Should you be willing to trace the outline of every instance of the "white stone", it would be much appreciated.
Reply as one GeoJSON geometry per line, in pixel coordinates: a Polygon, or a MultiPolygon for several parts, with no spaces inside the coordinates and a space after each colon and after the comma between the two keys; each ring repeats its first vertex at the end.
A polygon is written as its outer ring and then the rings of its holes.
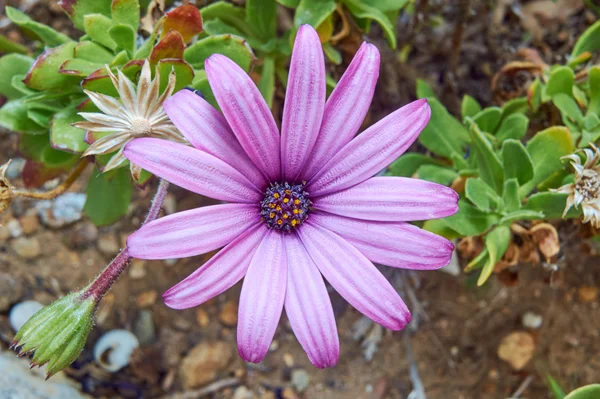
{"type": "Polygon", "coordinates": [[[43,305],[36,301],[32,300],[28,300],[19,303],[12,307],[9,316],[9,320],[12,328],[16,332],[38,311],[43,308],[43,305]]]}
{"type": "Polygon", "coordinates": [[[139,343],[137,337],[132,333],[126,330],[112,330],[104,334],[97,342],[94,348],[94,358],[105,370],[112,372],[116,372],[129,364],[130,357],[134,350],[139,347],[139,343]]]}

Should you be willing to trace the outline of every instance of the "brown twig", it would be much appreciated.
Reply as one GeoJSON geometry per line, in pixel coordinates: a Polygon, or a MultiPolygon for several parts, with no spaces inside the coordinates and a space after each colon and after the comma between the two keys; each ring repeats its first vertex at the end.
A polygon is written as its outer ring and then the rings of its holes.
{"type": "Polygon", "coordinates": [[[85,169],[90,161],[84,158],[77,163],[75,167],[66,178],[63,183],[51,190],[46,192],[40,192],[21,190],[12,190],[13,197],[20,197],[44,200],[48,200],[56,198],[70,188],[71,186],[78,178],[85,169]]]}
{"type": "Polygon", "coordinates": [[[330,38],[330,42],[335,45],[336,43],[345,38],[350,34],[351,30],[350,23],[348,22],[348,18],[343,9],[341,5],[337,5],[336,10],[337,14],[339,15],[342,22],[342,27],[341,31],[337,33],[330,38]]]}

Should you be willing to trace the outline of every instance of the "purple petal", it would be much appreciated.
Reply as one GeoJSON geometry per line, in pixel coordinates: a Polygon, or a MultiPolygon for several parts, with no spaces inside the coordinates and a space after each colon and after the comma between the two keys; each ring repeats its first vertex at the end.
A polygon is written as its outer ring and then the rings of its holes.
{"type": "Polygon", "coordinates": [[[220,113],[201,97],[188,90],[181,90],[165,101],[163,106],[170,119],[189,142],[195,147],[224,161],[246,176],[255,186],[261,189],[267,184],[267,180],[250,159],[241,146],[221,113],[220,113]]]}
{"type": "Polygon", "coordinates": [[[327,101],[320,131],[313,151],[306,165],[302,174],[305,180],[309,180],[313,176],[343,147],[355,136],[363,122],[371,104],[379,72],[380,59],[378,50],[374,45],[363,43],[327,101]]]}
{"type": "Polygon", "coordinates": [[[235,62],[220,54],[214,54],[204,62],[208,79],[216,99],[226,119],[241,145],[255,165],[272,181],[280,181],[280,138],[275,121],[264,99],[256,86],[249,77],[235,62]]]}
{"type": "Polygon", "coordinates": [[[249,229],[229,244],[207,262],[186,278],[163,294],[165,304],[174,309],[184,309],[197,306],[222,293],[237,283],[245,275],[253,255],[266,233],[266,229],[262,226],[258,225],[249,229]]]}
{"type": "Polygon", "coordinates": [[[199,150],[180,144],[164,140],[151,138],[140,138],[132,141],[124,147],[124,156],[137,165],[174,184],[196,193],[220,200],[233,202],[254,203],[262,199],[262,195],[258,190],[248,179],[235,169],[218,158],[199,150]]]}
{"type": "Polygon", "coordinates": [[[307,222],[302,225],[298,232],[301,239],[311,257],[327,281],[356,309],[377,323],[392,330],[399,330],[405,327],[411,318],[410,313],[398,294],[387,280],[365,256],[345,240],[336,234],[311,222],[307,222]]]}
{"type": "Polygon", "coordinates": [[[298,32],[293,49],[283,114],[282,126],[281,151],[283,178],[288,181],[295,181],[309,157],[317,139],[324,111],[325,97],[325,78],[324,57],[319,37],[316,31],[309,25],[302,25],[298,32]]]}
{"type": "Polygon", "coordinates": [[[450,261],[454,247],[450,241],[442,237],[405,222],[388,222],[366,221],[317,211],[310,214],[311,222],[332,231],[348,241],[352,245],[373,262],[393,267],[421,270],[434,270],[447,265],[450,261]]]}
{"type": "Polygon", "coordinates": [[[313,195],[317,196],[332,193],[360,183],[378,173],[398,157],[414,142],[429,120],[431,112],[426,99],[415,101],[401,108],[369,128],[346,145],[329,160],[326,164],[310,181],[308,191],[313,195]]]}
{"type": "Polygon", "coordinates": [[[451,188],[435,183],[418,179],[398,177],[374,177],[356,186],[321,197],[314,200],[315,208],[324,211],[353,218],[391,222],[424,220],[440,218],[452,215],[458,211],[458,194],[451,188]]]}
{"type": "Polygon", "coordinates": [[[310,257],[299,238],[291,233],[285,240],[288,263],[288,278],[285,302],[285,310],[295,335],[307,354],[311,363],[320,368],[331,367],[337,364],[339,353],[339,342],[334,314],[329,296],[322,277],[318,269],[310,257]]]}
{"type": "Polygon", "coordinates": [[[253,225],[259,223],[259,214],[256,206],[248,204],[224,204],[220,205],[208,206],[176,213],[150,222],[128,237],[127,244],[131,256],[140,259],[162,259],[181,258],[199,255],[220,248],[229,243],[253,225]]]}
{"type": "Polygon", "coordinates": [[[269,230],[253,256],[242,287],[239,304],[237,338],[239,355],[246,361],[257,363],[262,361],[268,350],[276,330],[281,314],[286,293],[287,273],[287,262],[284,243],[284,235],[277,231],[269,230]]]}

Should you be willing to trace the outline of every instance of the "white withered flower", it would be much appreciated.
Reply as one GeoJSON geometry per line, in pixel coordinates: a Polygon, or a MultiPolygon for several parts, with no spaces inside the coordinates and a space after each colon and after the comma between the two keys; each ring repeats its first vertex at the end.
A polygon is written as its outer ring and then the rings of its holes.
{"type": "MultiPolygon", "coordinates": [[[[117,78],[107,66],[108,74],[119,94],[120,99],[94,92],[84,90],[93,103],[99,108],[101,112],[81,112],[80,115],[88,121],[77,122],[73,126],[95,133],[107,133],[107,135],[93,142],[82,156],[106,154],[118,151],[110,160],[103,171],[119,167],[128,160],[122,154],[123,147],[131,140],[142,137],[154,137],[187,144],[186,140],[172,123],[162,107],[163,102],[172,95],[175,87],[176,77],[174,71],[170,73],[167,88],[160,94],[160,76],[157,68],[155,77],[152,81],[150,63],[146,60],[143,65],[137,88],[119,69],[117,78]]],[[[132,165],[132,172],[135,176],[140,170],[132,165]]]]}
{"type": "Polygon", "coordinates": [[[565,185],[557,189],[552,191],[569,194],[563,216],[564,217],[572,206],[577,208],[581,205],[584,223],[591,222],[594,227],[600,228],[600,165],[597,164],[600,159],[600,151],[593,144],[589,144],[592,149],[587,148],[570,155],[566,156],[560,159],[567,159],[571,161],[571,165],[574,169],[574,183],[565,185]],[[578,153],[585,153],[585,163],[581,164],[581,159],[578,153]]]}

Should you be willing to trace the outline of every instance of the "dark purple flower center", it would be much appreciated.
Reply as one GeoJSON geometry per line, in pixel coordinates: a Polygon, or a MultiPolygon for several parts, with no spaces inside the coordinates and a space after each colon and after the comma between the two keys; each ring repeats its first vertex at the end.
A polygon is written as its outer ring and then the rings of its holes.
{"type": "Polygon", "coordinates": [[[268,228],[286,232],[290,232],[296,229],[307,219],[311,204],[312,204],[305,189],[305,183],[293,185],[286,182],[282,183],[272,183],[265,192],[264,198],[260,204],[260,213],[262,220],[264,220],[268,228]]]}

